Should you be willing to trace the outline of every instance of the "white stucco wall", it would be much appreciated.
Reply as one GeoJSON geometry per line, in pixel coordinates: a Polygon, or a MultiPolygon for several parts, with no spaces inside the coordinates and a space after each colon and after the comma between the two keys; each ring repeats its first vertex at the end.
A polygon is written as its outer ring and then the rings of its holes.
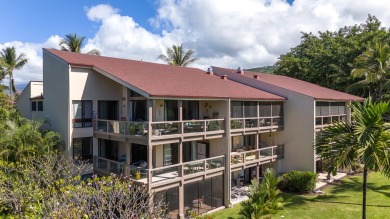
{"type": "MultiPolygon", "coordinates": [[[[69,67],[67,63],[44,50],[43,53],[43,78],[44,84],[43,88],[44,98],[44,111],[45,117],[49,123],[49,128],[60,133],[67,147],[69,143],[69,110],[69,67]]],[[[69,149],[68,146],[65,151],[65,156],[70,157],[69,149]]]]}
{"type": "MultiPolygon", "coordinates": [[[[70,152],[73,152],[72,145],[72,138],[93,137],[93,127],[79,128],[73,128],[72,120],[74,116],[73,111],[72,101],[77,100],[92,100],[92,106],[96,116],[98,112],[98,100],[107,100],[118,101],[118,107],[122,107],[122,99],[123,91],[122,93],[123,86],[93,70],[88,68],[72,67],[69,76],[69,103],[68,107],[70,118],[68,122],[69,130],[69,143],[68,147],[70,152]]],[[[125,149],[122,152],[118,153],[119,157],[122,153],[125,153],[125,149]]],[[[94,144],[97,144],[97,141],[94,141],[94,144]]],[[[94,149],[98,147],[95,145],[94,149]]],[[[119,114],[119,119],[121,116],[119,114]]]]}
{"type": "Polygon", "coordinates": [[[23,91],[20,95],[16,102],[17,106],[17,110],[21,113],[22,116],[26,118],[31,119],[31,107],[30,103],[31,93],[31,82],[30,82],[23,91]]]}

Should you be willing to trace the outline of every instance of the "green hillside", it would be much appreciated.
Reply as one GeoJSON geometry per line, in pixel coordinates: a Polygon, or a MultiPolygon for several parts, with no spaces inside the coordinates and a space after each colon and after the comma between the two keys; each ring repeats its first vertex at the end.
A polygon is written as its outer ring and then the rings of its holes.
{"type": "Polygon", "coordinates": [[[264,66],[262,67],[253,68],[249,69],[245,69],[245,70],[257,72],[266,73],[273,73],[275,71],[276,67],[277,66],[264,66]]]}

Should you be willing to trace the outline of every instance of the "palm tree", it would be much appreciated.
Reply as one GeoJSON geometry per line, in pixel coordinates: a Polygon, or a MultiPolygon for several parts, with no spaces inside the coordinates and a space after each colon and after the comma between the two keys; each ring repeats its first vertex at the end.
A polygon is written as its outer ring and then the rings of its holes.
{"type": "Polygon", "coordinates": [[[383,118],[385,114],[390,112],[390,102],[373,102],[371,97],[368,97],[363,104],[354,101],[350,106],[352,110],[352,122],[346,121],[335,123],[327,127],[321,132],[321,136],[316,142],[315,147],[317,154],[329,162],[324,167],[328,173],[335,173],[338,168],[346,168],[358,165],[363,168],[363,207],[362,218],[366,219],[366,194],[368,170],[381,171],[385,176],[390,177],[390,129],[386,124],[383,118]]]}
{"type": "Polygon", "coordinates": [[[4,75],[8,75],[9,77],[9,91],[10,95],[16,92],[16,88],[14,84],[13,73],[14,70],[18,70],[22,68],[28,61],[25,54],[21,53],[18,57],[16,54],[15,48],[13,47],[8,47],[4,49],[3,49],[1,53],[0,54],[0,66],[2,66],[2,71],[4,75]]]}
{"type": "Polygon", "coordinates": [[[346,88],[351,91],[362,89],[368,90],[370,96],[375,100],[383,99],[384,91],[390,90],[390,48],[388,44],[384,43],[379,43],[378,41],[374,41],[372,45],[365,51],[355,59],[355,66],[357,67],[352,70],[352,76],[355,78],[360,78],[364,77],[364,79],[353,84],[346,88]]]}
{"type": "MultiPolygon", "coordinates": [[[[61,50],[66,51],[72,52],[81,53],[81,47],[83,46],[85,38],[84,36],[79,36],[76,34],[67,34],[61,41],[59,45],[61,46],[61,50]]],[[[87,53],[87,54],[94,55],[101,55],[100,51],[96,49],[92,49],[92,50],[87,53]]]]}
{"type": "Polygon", "coordinates": [[[60,137],[58,133],[50,131],[42,131],[42,127],[45,121],[41,120],[29,120],[22,117],[15,108],[6,108],[2,106],[0,108],[0,136],[2,136],[0,139],[0,159],[6,160],[12,162],[18,161],[19,162],[23,161],[30,156],[36,156],[51,153],[60,140],[60,137]]]}
{"type": "Polygon", "coordinates": [[[281,192],[280,190],[276,188],[278,181],[276,177],[273,169],[267,168],[264,172],[264,177],[262,181],[252,180],[252,185],[251,183],[250,190],[249,199],[241,203],[242,206],[239,212],[239,215],[246,219],[258,219],[267,214],[269,218],[279,210],[283,208],[282,202],[284,198],[278,197],[281,192]]]}
{"type": "Polygon", "coordinates": [[[158,56],[158,60],[159,59],[165,62],[170,65],[181,66],[185,67],[189,65],[198,60],[198,58],[192,58],[190,57],[194,54],[194,50],[189,50],[186,52],[184,52],[183,45],[182,43],[180,46],[173,45],[172,48],[167,48],[166,55],[162,54],[158,56]]]}

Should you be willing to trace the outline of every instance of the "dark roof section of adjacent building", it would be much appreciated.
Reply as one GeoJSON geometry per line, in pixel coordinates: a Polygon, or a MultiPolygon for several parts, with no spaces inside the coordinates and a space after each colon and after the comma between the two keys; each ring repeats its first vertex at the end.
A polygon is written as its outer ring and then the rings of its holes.
{"type": "Polygon", "coordinates": [[[364,100],[363,98],[342,92],[319,86],[315,84],[293,78],[285,76],[271,74],[246,71],[242,74],[237,73],[237,70],[222,68],[213,66],[212,68],[215,74],[220,75],[226,75],[232,79],[232,77],[237,77],[236,75],[243,77],[245,80],[240,82],[243,83],[247,80],[253,83],[253,81],[257,81],[275,86],[311,97],[318,100],[336,100],[334,101],[343,100],[343,101],[354,100],[360,101],[364,100]]]}
{"type": "Polygon", "coordinates": [[[210,98],[223,99],[227,98],[236,99],[261,100],[285,100],[285,98],[257,89],[229,80],[224,80],[219,76],[206,74],[206,72],[196,68],[181,67],[147,62],[92,55],[61,51],[53,49],[43,49],[58,57],[71,65],[78,66],[85,66],[97,68],[113,76],[118,79],[135,87],[154,97],[199,98],[210,98]]]}

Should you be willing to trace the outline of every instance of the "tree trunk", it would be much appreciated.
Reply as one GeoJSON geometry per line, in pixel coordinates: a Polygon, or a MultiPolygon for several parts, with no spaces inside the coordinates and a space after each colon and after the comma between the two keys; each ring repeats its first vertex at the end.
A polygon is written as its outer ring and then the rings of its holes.
{"type": "Polygon", "coordinates": [[[366,196],[367,182],[367,178],[368,172],[366,167],[364,165],[363,178],[363,196],[362,213],[362,219],[366,219],[366,196]]]}

